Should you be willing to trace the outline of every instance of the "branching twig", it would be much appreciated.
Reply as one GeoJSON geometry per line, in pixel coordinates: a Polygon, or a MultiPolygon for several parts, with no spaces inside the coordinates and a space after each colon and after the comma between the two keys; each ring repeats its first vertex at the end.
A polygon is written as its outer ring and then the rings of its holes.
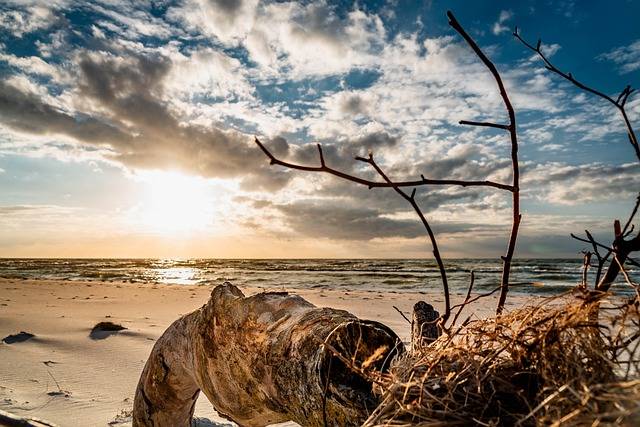
{"type": "Polygon", "coordinates": [[[411,195],[408,195],[392,181],[388,177],[375,161],[371,152],[367,158],[361,157],[356,157],[356,160],[364,162],[372,166],[381,177],[403,198],[411,205],[416,213],[419,217],[428,234],[432,247],[433,254],[438,266],[442,281],[445,303],[445,312],[442,316],[442,323],[446,322],[450,314],[450,295],[446,271],[443,261],[441,257],[435,235],[430,225],[416,202],[415,197],[416,192],[415,187],[412,191],[411,195]]]}
{"type": "Polygon", "coordinates": [[[579,237],[572,233],[570,233],[571,237],[575,239],[587,243],[591,243],[593,250],[593,254],[595,254],[598,260],[596,276],[595,283],[597,284],[600,280],[602,269],[606,260],[611,252],[611,248],[604,245],[596,241],[588,230],[585,230],[585,232],[587,239],[579,237]],[[604,257],[599,253],[598,247],[602,247],[608,251],[606,257],[604,257]]]}
{"type": "Polygon", "coordinates": [[[600,281],[597,284],[596,289],[602,291],[607,291],[617,276],[630,253],[640,250],[640,234],[636,235],[636,237],[630,240],[624,240],[621,226],[619,220],[614,220],[614,234],[615,238],[612,247],[612,252],[615,252],[614,259],[609,265],[607,271],[600,281]]]}
{"type": "Polygon", "coordinates": [[[470,282],[468,287],[466,296],[462,304],[458,304],[458,309],[449,327],[455,326],[457,320],[461,313],[463,309],[470,301],[471,295],[475,280],[475,274],[473,270],[470,273],[470,282]]]}
{"type": "Polygon", "coordinates": [[[562,77],[579,88],[595,95],[613,104],[620,112],[624,120],[630,142],[634,149],[638,161],[640,161],[640,147],[635,133],[628,118],[625,107],[628,98],[635,90],[628,86],[626,86],[615,100],[611,97],[602,92],[590,87],[576,79],[570,72],[566,73],[557,68],[544,54],[541,50],[541,43],[540,39],[535,47],[521,37],[516,26],[513,34],[522,44],[537,54],[543,61],[548,70],[562,77]]]}
{"type": "MultiPolygon", "coordinates": [[[[275,157],[256,137],[255,142],[269,159],[271,164],[283,166],[292,169],[313,172],[324,172],[355,183],[366,186],[370,189],[375,188],[385,188],[393,187],[389,183],[369,180],[358,177],[333,168],[326,165],[322,152],[321,144],[317,144],[320,158],[320,166],[306,166],[284,161],[275,157]]],[[[427,185],[449,185],[467,187],[473,187],[477,186],[486,187],[493,187],[503,190],[512,191],[512,186],[487,180],[480,181],[466,180],[440,179],[429,179],[421,175],[421,180],[404,181],[400,181],[393,184],[398,187],[415,187],[427,185]]]]}
{"type": "Polygon", "coordinates": [[[500,75],[496,67],[481,50],[477,44],[462,27],[453,15],[451,11],[447,11],[450,26],[456,30],[465,40],[482,62],[488,68],[495,80],[509,117],[509,125],[504,125],[464,121],[463,124],[468,124],[500,128],[508,131],[510,135],[511,145],[511,152],[513,175],[513,182],[511,187],[513,214],[512,227],[506,255],[502,257],[503,263],[503,268],[501,282],[501,292],[497,308],[497,313],[500,314],[503,310],[509,288],[509,280],[511,264],[515,248],[521,217],[519,205],[519,173],[518,150],[518,143],[515,112],[507,93],[500,75]]]}

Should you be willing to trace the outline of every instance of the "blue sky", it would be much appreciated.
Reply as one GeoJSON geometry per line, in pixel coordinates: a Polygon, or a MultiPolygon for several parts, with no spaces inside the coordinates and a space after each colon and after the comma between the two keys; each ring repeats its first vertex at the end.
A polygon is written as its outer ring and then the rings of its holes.
{"type": "MultiPolygon", "coordinates": [[[[491,76],[447,23],[446,10],[450,10],[499,67],[516,109],[520,139],[524,220],[516,256],[577,256],[581,247],[567,235],[588,228],[607,240],[613,217],[624,217],[632,204],[639,184],[638,168],[619,116],[610,106],[551,75],[511,34],[515,24],[529,41],[543,40],[543,49],[560,68],[604,92],[617,95],[627,84],[640,87],[640,3],[632,1],[477,1],[273,2],[213,0],[155,1],[38,1],[8,0],[0,9],[0,256],[319,257],[429,257],[430,249],[411,208],[389,190],[368,190],[330,177],[272,168],[251,141],[256,134],[280,155],[305,164],[316,164],[315,143],[322,142],[329,163],[349,172],[372,178],[371,172],[351,159],[372,150],[387,172],[396,179],[439,178],[510,180],[509,139],[499,131],[459,126],[458,120],[507,120],[491,76]]],[[[418,190],[418,199],[435,228],[446,256],[497,257],[504,251],[509,230],[510,196],[491,190],[431,187],[418,190]]],[[[632,95],[626,107],[634,124],[640,117],[640,100],[632,95]]]]}

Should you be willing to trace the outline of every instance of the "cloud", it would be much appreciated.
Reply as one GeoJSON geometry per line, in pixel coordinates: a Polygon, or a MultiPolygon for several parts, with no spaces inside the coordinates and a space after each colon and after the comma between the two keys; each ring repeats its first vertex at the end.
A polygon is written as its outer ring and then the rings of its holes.
{"type": "Polygon", "coordinates": [[[80,143],[101,146],[109,148],[108,158],[133,168],[155,169],[159,168],[183,170],[200,176],[234,178],[239,177],[260,176],[261,186],[273,189],[287,182],[286,174],[266,174],[263,158],[248,135],[232,130],[185,124],[171,108],[169,102],[163,99],[164,81],[171,69],[172,64],[166,56],[136,56],[118,57],[107,53],[86,52],[78,57],[79,76],[76,90],[76,107],[84,107],[74,111],[65,111],[47,102],[36,94],[26,92],[4,82],[0,83],[0,112],[5,125],[22,132],[41,135],[61,135],[71,137],[80,143]]]}
{"type": "MultiPolygon", "coordinates": [[[[80,23],[64,21],[60,2],[43,12],[35,2],[0,16],[0,24],[21,37],[41,29],[31,50],[14,50],[10,45],[0,47],[0,58],[8,74],[0,84],[0,128],[3,153],[15,153],[111,162],[127,169],[174,169],[205,177],[229,179],[248,204],[263,191],[259,216],[270,215],[264,226],[290,237],[296,233],[309,237],[364,242],[377,238],[411,240],[424,235],[407,204],[390,189],[369,190],[333,177],[272,167],[251,140],[257,133],[276,155],[306,165],[319,165],[316,142],[323,143],[325,159],[333,167],[371,179],[381,179],[366,165],[352,159],[373,150],[378,162],[393,179],[448,178],[509,182],[511,178],[508,137],[496,130],[459,126],[458,120],[506,121],[504,108],[492,76],[458,36],[425,37],[422,30],[400,30],[380,17],[380,12],[357,3],[344,7],[334,2],[272,2],[213,0],[184,0],[175,4],[115,1],[73,4],[88,19],[80,23]],[[17,28],[19,19],[35,13],[34,27],[17,28]],[[45,15],[53,24],[45,28],[45,15]]],[[[569,90],[530,59],[497,64],[517,112],[522,149],[523,205],[577,206],[630,197],[639,179],[632,165],[591,164],[580,166],[559,162],[540,162],[542,150],[564,159],[618,131],[624,137],[616,112],[567,94],[569,90]]],[[[420,187],[416,197],[445,239],[452,239],[461,231],[505,245],[495,234],[509,227],[509,195],[492,189],[420,187]]],[[[506,32],[514,13],[504,10],[494,25],[494,34],[506,32]]],[[[491,58],[505,58],[498,45],[481,46],[491,58]]],[[[627,109],[632,120],[640,111],[640,103],[631,98],[627,109]]],[[[559,44],[544,45],[547,56],[557,52],[559,44]]],[[[544,231],[549,236],[561,235],[558,229],[544,231]]],[[[237,211],[246,225],[252,219],[237,211]]],[[[615,57],[629,54],[629,46],[615,57]]]]}
{"type": "Polygon", "coordinates": [[[502,10],[499,15],[498,20],[494,23],[492,27],[492,31],[494,35],[499,35],[510,30],[510,28],[505,25],[503,25],[513,17],[513,12],[508,10],[502,10]]]}
{"type": "Polygon", "coordinates": [[[89,2],[85,6],[94,12],[109,19],[108,21],[102,20],[98,20],[96,24],[99,27],[110,30],[122,37],[122,35],[135,40],[144,37],[153,37],[165,39],[173,35],[181,35],[177,29],[170,26],[162,19],[156,17],[147,10],[144,3],[115,1],[117,2],[102,2],[89,2]]]}
{"type": "Polygon", "coordinates": [[[255,88],[249,83],[242,63],[237,59],[211,48],[199,48],[184,53],[178,52],[170,52],[171,68],[166,77],[164,84],[165,89],[174,93],[190,101],[195,97],[205,95],[209,97],[228,100],[236,98],[245,99],[253,99],[255,88]]]}
{"type": "Polygon", "coordinates": [[[189,0],[182,5],[170,9],[167,16],[191,32],[201,32],[228,46],[243,46],[248,52],[251,59],[261,66],[260,71],[263,77],[277,77],[286,74],[288,79],[298,79],[310,76],[340,73],[355,67],[369,66],[375,59],[374,53],[379,50],[385,37],[384,25],[377,15],[367,13],[355,7],[344,16],[338,14],[334,5],[324,0],[305,4],[296,2],[266,2],[258,4],[257,0],[230,1],[226,0],[189,0]]]}
{"type": "Polygon", "coordinates": [[[620,74],[627,74],[640,69],[640,40],[636,40],[627,46],[622,46],[602,54],[597,57],[600,60],[607,60],[612,61],[619,66],[619,70],[620,74]]]}
{"type": "Polygon", "coordinates": [[[58,18],[54,12],[53,8],[57,6],[61,6],[60,2],[53,1],[45,5],[39,2],[26,2],[25,7],[21,8],[18,2],[9,1],[7,5],[10,9],[0,10],[0,28],[9,32],[15,37],[20,38],[27,34],[40,30],[48,28],[56,23],[58,18]],[[12,5],[17,8],[11,8],[12,5]]]}
{"type": "MultiPolygon", "coordinates": [[[[384,209],[368,206],[360,201],[347,198],[338,199],[302,200],[291,203],[281,204],[260,200],[245,199],[244,202],[261,211],[263,215],[272,215],[265,212],[275,213],[273,220],[282,222],[283,227],[276,233],[286,237],[297,236],[343,241],[367,241],[392,238],[413,239],[425,237],[425,231],[418,218],[411,213],[390,216],[384,209]]],[[[434,228],[440,236],[449,236],[466,232],[480,233],[499,229],[501,225],[463,221],[431,221],[434,228]]],[[[264,225],[251,222],[250,226],[256,228],[264,228],[264,225]]]]}
{"type": "Polygon", "coordinates": [[[527,196],[534,196],[554,204],[563,205],[576,205],[606,201],[623,201],[635,198],[640,187],[640,169],[636,163],[628,163],[620,165],[611,165],[596,163],[581,165],[572,165],[551,162],[524,168],[522,188],[527,196]]]}
{"type": "Polygon", "coordinates": [[[91,117],[76,117],[42,101],[37,95],[27,93],[5,82],[0,82],[0,107],[1,119],[7,126],[23,132],[45,135],[56,134],[63,134],[82,141],[98,144],[121,143],[130,140],[129,136],[118,128],[91,117]]]}
{"type": "Polygon", "coordinates": [[[4,61],[11,66],[30,74],[34,75],[47,76],[53,78],[54,81],[62,81],[64,78],[59,68],[50,64],[37,56],[19,57],[15,55],[5,53],[0,51],[0,61],[4,61]]]}
{"type": "Polygon", "coordinates": [[[184,4],[170,9],[168,13],[169,18],[177,22],[181,22],[191,33],[195,30],[216,38],[225,43],[236,43],[244,39],[253,26],[256,15],[258,0],[187,0],[184,4]]]}

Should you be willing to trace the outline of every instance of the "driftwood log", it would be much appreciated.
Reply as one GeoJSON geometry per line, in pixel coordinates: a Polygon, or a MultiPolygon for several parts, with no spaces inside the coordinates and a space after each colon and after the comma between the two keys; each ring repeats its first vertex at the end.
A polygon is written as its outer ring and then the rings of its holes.
{"type": "Polygon", "coordinates": [[[56,425],[40,419],[33,417],[23,417],[1,410],[0,411],[0,426],[13,427],[56,427],[56,425]]]}
{"type": "Polygon", "coordinates": [[[157,341],[147,361],[137,387],[133,412],[133,426],[189,426],[197,397],[202,390],[218,413],[242,426],[260,426],[292,420],[304,426],[340,426],[359,425],[379,402],[370,378],[364,371],[386,371],[393,359],[403,351],[403,345],[395,333],[381,323],[361,320],[346,311],[317,307],[300,297],[282,292],[267,292],[247,297],[234,285],[226,283],[214,289],[209,300],[204,306],[174,322],[157,341]]]}

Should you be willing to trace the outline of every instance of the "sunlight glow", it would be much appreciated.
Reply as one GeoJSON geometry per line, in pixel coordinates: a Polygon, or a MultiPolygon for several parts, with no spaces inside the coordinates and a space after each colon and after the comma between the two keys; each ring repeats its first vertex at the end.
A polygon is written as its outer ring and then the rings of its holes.
{"type": "Polygon", "coordinates": [[[188,176],[174,172],[148,172],[141,176],[146,185],[145,194],[138,215],[143,227],[159,233],[168,234],[191,232],[205,229],[212,221],[215,200],[210,193],[206,180],[200,178],[188,176]]]}

